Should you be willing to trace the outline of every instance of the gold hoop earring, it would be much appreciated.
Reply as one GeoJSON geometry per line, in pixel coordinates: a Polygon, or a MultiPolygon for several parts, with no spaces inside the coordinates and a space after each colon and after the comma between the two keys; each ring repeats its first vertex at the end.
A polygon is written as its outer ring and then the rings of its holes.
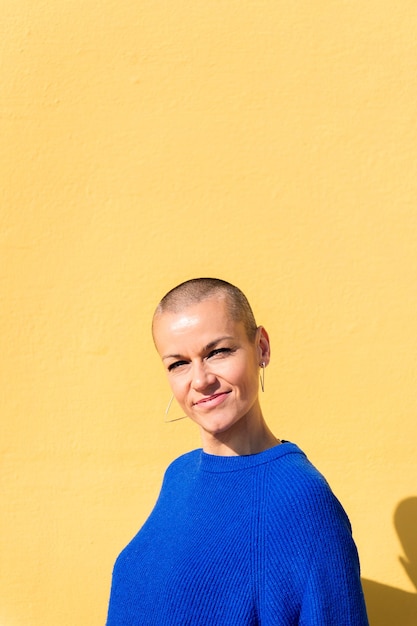
{"type": "Polygon", "coordinates": [[[164,421],[165,423],[169,423],[181,420],[186,418],[189,417],[185,415],[179,418],[167,419],[167,416],[174,398],[174,394],[172,394],[165,411],[164,417],[164,421]]]}
{"type": "Polygon", "coordinates": [[[262,392],[266,391],[265,390],[265,362],[262,362],[260,366],[262,369],[262,371],[260,377],[260,381],[262,392]]]}

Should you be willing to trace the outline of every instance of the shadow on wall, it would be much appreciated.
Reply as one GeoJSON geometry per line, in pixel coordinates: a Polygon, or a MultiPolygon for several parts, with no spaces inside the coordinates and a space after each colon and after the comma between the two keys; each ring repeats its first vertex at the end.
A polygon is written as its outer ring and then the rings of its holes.
{"type": "Polygon", "coordinates": [[[417,496],[401,501],[396,510],[394,517],[394,523],[406,557],[399,556],[400,560],[415,588],[416,593],[407,592],[396,588],[366,579],[362,579],[363,588],[366,600],[370,626],[417,626],[417,496]]]}

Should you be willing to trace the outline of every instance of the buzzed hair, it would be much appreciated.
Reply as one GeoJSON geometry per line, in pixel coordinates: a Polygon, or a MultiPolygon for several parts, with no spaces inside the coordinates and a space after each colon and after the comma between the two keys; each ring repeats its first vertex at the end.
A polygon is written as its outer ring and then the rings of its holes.
{"type": "Polygon", "coordinates": [[[168,312],[178,313],[188,306],[198,303],[213,296],[218,296],[224,299],[229,312],[233,320],[243,323],[249,340],[253,341],[255,338],[257,326],[252,309],[246,297],[239,288],[223,280],[215,278],[194,278],[186,281],[173,288],[162,298],[155,311],[153,321],[158,316],[168,312]]]}

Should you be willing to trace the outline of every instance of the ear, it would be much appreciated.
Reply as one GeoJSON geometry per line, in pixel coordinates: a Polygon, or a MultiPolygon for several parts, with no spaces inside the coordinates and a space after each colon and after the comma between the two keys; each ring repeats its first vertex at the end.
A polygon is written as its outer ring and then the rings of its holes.
{"type": "Polygon", "coordinates": [[[260,326],[258,328],[258,339],[259,361],[260,365],[263,361],[266,367],[269,364],[270,360],[271,351],[269,337],[267,332],[264,327],[260,326]]]}

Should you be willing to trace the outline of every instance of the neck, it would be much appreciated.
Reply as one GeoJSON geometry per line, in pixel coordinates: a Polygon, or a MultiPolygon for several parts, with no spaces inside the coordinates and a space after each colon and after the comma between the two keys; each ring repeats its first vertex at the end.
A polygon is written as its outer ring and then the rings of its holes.
{"type": "Polygon", "coordinates": [[[236,424],[236,429],[229,429],[223,433],[211,433],[201,430],[202,446],[205,453],[220,456],[240,456],[260,453],[281,443],[279,439],[275,437],[261,415],[261,417],[255,428],[242,420],[236,424]]]}

